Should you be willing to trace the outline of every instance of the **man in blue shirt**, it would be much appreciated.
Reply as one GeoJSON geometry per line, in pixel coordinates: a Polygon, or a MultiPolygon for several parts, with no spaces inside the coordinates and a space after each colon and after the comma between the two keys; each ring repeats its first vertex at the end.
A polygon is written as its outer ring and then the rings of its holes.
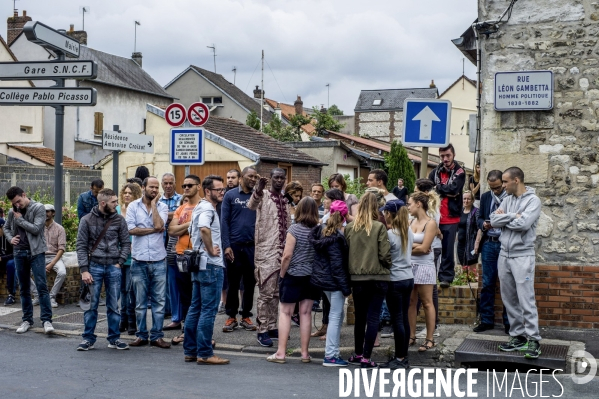
{"type": "Polygon", "coordinates": [[[226,303],[226,312],[229,317],[223,327],[223,332],[231,332],[239,325],[236,317],[239,309],[239,300],[238,293],[242,278],[244,287],[240,325],[247,331],[255,331],[256,327],[250,319],[255,287],[254,268],[254,237],[256,217],[256,211],[249,209],[247,205],[258,179],[257,171],[251,165],[243,169],[239,187],[228,191],[225,195],[222,204],[221,224],[222,228],[222,243],[227,263],[227,271],[229,286],[226,303]]]}
{"type": "Polygon", "coordinates": [[[97,196],[99,192],[104,186],[104,182],[100,179],[96,179],[91,182],[91,186],[89,191],[81,194],[78,198],[77,204],[77,208],[78,218],[80,220],[86,215],[90,213],[93,208],[98,205],[97,196]]]}
{"type": "Polygon", "coordinates": [[[168,226],[172,220],[174,213],[180,205],[181,199],[183,195],[176,193],[176,184],[175,177],[172,173],[166,172],[162,177],[161,185],[163,190],[163,194],[160,198],[160,202],[164,203],[168,208],[168,217],[167,222],[164,233],[165,247],[168,242],[168,237],[167,233],[168,229],[168,226]]]}

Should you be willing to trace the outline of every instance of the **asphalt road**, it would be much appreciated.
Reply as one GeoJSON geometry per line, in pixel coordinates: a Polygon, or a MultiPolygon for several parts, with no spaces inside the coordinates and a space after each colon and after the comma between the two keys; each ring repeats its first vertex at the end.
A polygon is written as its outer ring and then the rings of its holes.
{"type": "MultiPolygon", "coordinates": [[[[14,331],[0,330],[0,357],[2,368],[0,375],[0,399],[57,398],[65,399],[86,398],[224,398],[232,397],[249,398],[339,398],[339,369],[322,367],[318,361],[305,365],[294,359],[283,365],[267,363],[263,355],[219,353],[222,357],[230,358],[231,364],[227,366],[201,366],[194,363],[184,363],[181,345],[168,350],[146,347],[122,351],[107,348],[105,339],[98,340],[95,350],[79,353],[75,349],[80,340],[75,337],[46,336],[32,331],[19,336],[14,331]]],[[[599,381],[598,377],[586,385],[574,385],[569,376],[557,376],[564,389],[549,375],[544,375],[543,396],[560,396],[564,398],[596,398],[599,391],[599,381]]],[[[532,397],[539,385],[539,375],[528,375],[528,395],[518,390],[518,378],[511,372],[507,379],[507,387],[516,389],[506,394],[506,385],[500,393],[496,386],[495,397],[520,397],[532,397]]],[[[474,390],[481,397],[493,397],[491,390],[487,396],[486,372],[479,372],[474,390]]],[[[466,390],[466,380],[462,377],[459,385],[461,390],[466,390]]],[[[372,397],[379,397],[379,387],[377,383],[372,397]]],[[[521,375],[519,379],[524,389],[525,376],[521,375]]],[[[362,387],[360,397],[367,397],[362,387]]],[[[391,394],[392,384],[385,390],[391,394]]],[[[419,373],[416,380],[422,380],[419,373]]],[[[355,397],[353,390],[350,397],[355,397]]]]}

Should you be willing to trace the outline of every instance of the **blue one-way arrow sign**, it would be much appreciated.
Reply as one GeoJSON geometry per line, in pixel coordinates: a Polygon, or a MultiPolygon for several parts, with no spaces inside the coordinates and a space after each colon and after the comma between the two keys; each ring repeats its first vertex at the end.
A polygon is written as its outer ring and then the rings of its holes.
{"type": "Polygon", "coordinates": [[[444,147],[449,143],[450,133],[451,111],[451,102],[447,100],[415,99],[406,99],[404,103],[404,117],[402,141],[402,145],[425,147],[444,147]]]}

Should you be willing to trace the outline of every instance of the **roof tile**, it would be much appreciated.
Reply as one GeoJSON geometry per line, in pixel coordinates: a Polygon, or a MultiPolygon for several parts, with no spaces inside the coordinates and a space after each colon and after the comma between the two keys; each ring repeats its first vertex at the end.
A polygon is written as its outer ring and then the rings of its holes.
{"type": "Polygon", "coordinates": [[[377,90],[362,90],[359,97],[354,112],[372,111],[403,110],[404,101],[408,98],[427,99],[435,99],[438,95],[438,91],[436,87],[432,88],[395,89],[377,90]],[[372,102],[376,99],[381,99],[382,101],[379,106],[374,106],[372,102]]]}
{"type": "MultiPolygon", "coordinates": [[[[9,145],[10,147],[18,150],[28,155],[37,160],[47,164],[50,166],[55,166],[55,151],[51,149],[44,147],[35,147],[15,145],[9,145]]],[[[63,163],[64,167],[71,168],[83,168],[87,166],[71,158],[64,156],[63,159],[63,163]]]]}

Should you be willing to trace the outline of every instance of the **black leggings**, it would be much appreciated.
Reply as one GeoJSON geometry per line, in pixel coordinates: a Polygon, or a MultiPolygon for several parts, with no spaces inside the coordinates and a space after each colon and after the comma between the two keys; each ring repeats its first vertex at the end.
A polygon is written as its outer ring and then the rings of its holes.
{"type": "Polygon", "coordinates": [[[356,281],[352,283],[352,290],[354,302],[355,312],[354,339],[355,337],[355,353],[362,356],[367,359],[370,359],[378,331],[381,307],[387,293],[388,287],[388,282],[380,281],[356,281]]]}
{"type": "Polygon", "coordinates": [[[388,282],[389,286],[386,297],[394,333],[395,349],[395,358],[405,358],[408,354],[409,339],[410,325],[409,327],[408,311],[411,293],[414,286],[414,279],[407,279],[409,280],[395,281],[388,282]]]}

